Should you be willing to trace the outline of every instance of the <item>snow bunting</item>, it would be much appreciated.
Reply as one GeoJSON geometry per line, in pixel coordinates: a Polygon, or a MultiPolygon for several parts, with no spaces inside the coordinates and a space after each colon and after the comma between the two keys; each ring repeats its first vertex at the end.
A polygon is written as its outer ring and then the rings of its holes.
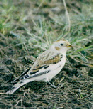
{"type": "Polygon", "coordinates": [[[50,50],[47,50],[38,56],[37,60],[34,63],[32,67],[28,72],[27,70],[27,73],[21,76],[18,82],[13,86],[11,90],[7,91],[6,94],[12,94],[18,89],[22,86],[32,81],[42,81],[49,82],[54,76],[60,72],[66,62],[66,52],[70,47],[71,49],[71,45],[68,41],[64,40],[59,40],[55,42],[54,42],[49,49],[50,50]]]}

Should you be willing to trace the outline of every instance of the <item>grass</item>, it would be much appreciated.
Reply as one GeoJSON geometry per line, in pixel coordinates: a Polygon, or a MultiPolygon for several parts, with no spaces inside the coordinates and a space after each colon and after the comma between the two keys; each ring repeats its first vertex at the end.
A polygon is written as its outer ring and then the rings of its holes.
{"type": "MultiPolygon", "coordinates": [[[[92,11],[93,9],[92,4],[90,4],[82,3],[82,7],[81,9],[82,13],[70,13],[69,12],[68,17],[65,13],[64,16],[61,14],[57,16],[56,14],[55,17],[50,13],[51,17],[51,19],[49,20],[47,20],[41,16],[40,16],[38,20],[35,20],[35,18],[33,14],[32,15],[32,16],[29,20],[29,13],[31,13],[32,13],[32,10],[28,13],[25,12],[29,11],[29,8],[26,7],[24,3],[22,4],[22,2],[18,2],[19,5],[20,3],[21,10],[17,10],[19,9],[19,7],[16,2],[6,1],[7,0],[3,1],[2,0],[1,6],[2,4],[1,11],[0,28],[0,32],[5,39],[6,41],[11,39],[11,43],[10,46],[14,46],[14,48],[18,47],[18,48],[22,47],[20,48],[25,52],[26,52],[32,48],[33,48],[33,52],[36,51],[34,55],[36,58],[38,55],[38,54],[44,51],[49,48],[49,46],[55,41],[64,38],[71,42],[71,43],[74,47],[73,50],[68,52],[67,56],[70,56],[74,58],[75,60],[80,61],[86,64],[90,64],[89,60],[91,60],[92,47],[93,47],[92,43],[93,41],[93,35],[92,37],[93,32],[92,27],[93,29],[93,15],[92,11]],[[69,22],[65,19],[68,19],[69,16],[70,23],[71,23],[69,28],[69,22]],[[24,9],[23,5],[24,6],[25,6],[25,10],[24,9]],[[67,29],[70,28],[70,30],[67,29]],[[28,15],[28,19],[27,17],[28,15]]],[[[42,4],[42,2],[40,0],[38,3],[42,4]]]]}
{"type": "MultiPolygon", "coordinates": [[[[93,40],[93,5],[91,0],[91,2],[86,0],[86,2],[81,1],[77,2],[77,0],[75,1],[75,5],[71,4],[74,1],[64,1],[68,3],[66,8],[64,7],[65,12],[67,8],[68,14],[67,16],[62,10],[61,14],[59,11],[57,15],[56,12],[58,10],[52,11],[53,7],[52,8],[50,4],[50,0],[44,1],[41,0],[37,1],[31,1],[27,0],[26,3],[24,0],[22,1],[0,0],[0,43],[1,47],[0,56],[1,62],[0,64],[2,69],[3,66],[5,70],[1,69],[2,71],[0,79],[5,77],[5,80],[0,87],[2,88],[1,86],[5,87],[4,89],[5,91],[7,84],[8,86],[7,81],[11,81],[15,78],[17,77],[30,66],[31,66],[39,54],[48,49],[51,44],[55,41],[63,38],[67,40],[73,45],[73,49],[67,53],[67,62],[66,67],[68,71],[67,72],[69,75],[69,72],[74,74],[74,70],[76,71],[81,69],[81,65],[80,67],[76,67],[74,64],[80,63],[88,66],[88,68],[82,68],[82,71],[80,71],[80,76],[79,74],[78,79],[85,80],[90,82],[91,80],[92,79],[88,80],[89,76],[88,78],[87,72],[92,71],[89,69],[93,68],[93,65],[91,60],[93,59],[93,44],[92,46],[93,40]],[[46,8],[50,10],[44,14],[42,10],[46,8]],[[33,13],[37,7],[40,12],[41,13],[33,13]],[[69,18],[70,22],[68,22],[68,16],[69,14],[69,18]],[[11,78],[12,74],[14,75],[12,79],[11,78]],[[71,68],[72,72],[68,70],[71,68]],[[10,78],[10,79],[6,76],[7,74],[10,78]],[[74,59],[75,63],[73,61],[74,59]]],[[[53,108],[56,108],[58,105],[57,100],[55,104],[54,104],[53,100],[55,99],[49,99],[52,98],[48,95],[49,92],[52,97],[55,97],[51,95],[51,92],[55,94],[60,92],[63,93],[70,93],[70,89],[71,91],[72,89],[73,95],[77,95],[81,101],[79,102],[83,102],[82,100],[86,98],[91,95],[88,95],[85,91],[83,96],[82,92],[79,94],[79,93],[73,91],[73,87],[77,87],[84,91],[85,86],[81,87],[76,81],[79,81],[76,77],[70,78],[64,73],[65,74],[59,74],[61,79],[64,78],[61,84],[64,84],[64,86],[55,91],[50,89],[45,88],[41,89],[44,91],[39,90],[39,92],[36,90],[32,91],[32,89],[31,88],[28,94],[28,90],[24,89],[24,87],[19,90],[24,90],[24,95],[19,94],[19,98],[15,98],[14,106],[16,106],[20,105],[21,96],[22,98],[23,96],[21,104],[23,107],[23,104],[28,105],[31,101],[30,107],[31,105],[34,107],[33,99],[34,97],[38,98],[39,95],[42,99],[43,97],[38,93],[40,92],[51,98],[44,98],[47,102],[51,102],[51,106],[53,102],[53,108]],[[23,103],[24,99],[28,99],[28,100],[28,104],[23,103]],[[30,94],[33,93],[36,91],[35,96],[30,94]],[[74,84],[76,83],[77,85],[74,84]]],[[[83,85],[87,85],[91,90],[91,83],[87,84],[88,83],[84,83],[83,85]]],[[[69,97],[63,94],[63,98],[68,97],[67,101],[71,99],[71,97],[69,97]]],[[[62,107],[65,105],[69,107],[69,103],[65,102],[65,103],[62,107]]],[[[58,95],[61,100],[62,94],[60,97],[59,96],[60,94],[58,95]]],[[[45,102],[41,101],[39,102],[43,102],[42,106],[45,102]]],[[[13,104],[12,99],[11,101],[12,103],[9,104],[13,104]]],[[[56,6],[59,7],[59,5],[56,6]]],[[[87,86],[86,89],[87,91],[87,86]]]]}

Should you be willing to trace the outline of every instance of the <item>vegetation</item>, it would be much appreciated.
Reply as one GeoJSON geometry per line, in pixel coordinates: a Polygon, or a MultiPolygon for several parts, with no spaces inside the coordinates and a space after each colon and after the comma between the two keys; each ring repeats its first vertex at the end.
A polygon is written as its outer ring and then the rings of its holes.
{"type": "Polygon", "coordinates": [[[48,49],[51,44],[55,41],[63,38],[69,41],[73,45],[73,49],[67,53],[67,62],[64,68],[51,82],[58,86],[58,88],[54,89],[42,82],[33,82],[26,85],[21,88],[13,95],[5,95],[1,94],[0,101],[0,108],[6,108],[6,109],[10,108],[19,109],[28,108],[35,109],[39,108],[44,109],[42,108],[48,109],[46,108],[55,109],[70,109],[68,108],[77,109],[92,109],[93,90],[93,86],[92,82],[93,78],[93,62],[92,64],[93,55],[93,4],[92,0],[53,0],[19,0],[21,1],[15,0],[16,1],[8,0],[1,0],[0,3],[0,76],[0,93],[6,92],[11,86],[11,82],[19,76],[22,72],[26,71],[26,69],[30,68],[33,63],[36,59],[39,54],[48,49]]]}

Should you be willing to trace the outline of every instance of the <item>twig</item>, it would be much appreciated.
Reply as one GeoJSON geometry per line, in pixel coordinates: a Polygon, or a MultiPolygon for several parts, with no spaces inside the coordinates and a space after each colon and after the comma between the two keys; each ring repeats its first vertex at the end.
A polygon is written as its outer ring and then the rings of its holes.
{"type": "Polygon", "coordinates": [[[64,35],[64,37],[68,34],[71,28],[71,23],[70,19],[66,5],[66,4],[65,0],[63,0],[63,4],[65,8],[66,12],[67,19],[68,23],[68,31],[66,35],[64,35]]]}

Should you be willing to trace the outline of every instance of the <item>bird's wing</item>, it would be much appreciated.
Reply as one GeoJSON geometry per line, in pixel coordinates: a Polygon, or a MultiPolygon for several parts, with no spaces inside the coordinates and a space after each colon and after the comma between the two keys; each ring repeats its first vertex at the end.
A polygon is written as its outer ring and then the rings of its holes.
{"type": "Polygon", "coordinates": [[[30,75],[32,73],[33,74],[37,73],[40,69],[47,69],[49,66],[49,64],[55,64],[59,62],[60,60],[61,62],[62,55],[58,53],[54,53],[53,51],[47,51],[49,50],[46,51],[39,55],[39,56],[36,61],[32,67],[30,71],[30,75]]]}
{"type": "Polygon", "coordinates": [[[12,89],[5,93],[10,94],[12,94],[19,88],[25,84],[31,81],[31,78],[37,77],[43,74],[45,74],[49,73],[51,69],[48,69],[48,68],[50,64],[54,64],[58,63],[61,59],[62,58],[60,54],[52,52],[53,51],[46,51],[41,54],[39,56],[35,62],[31,69],[27,70],[27,72],[23,73],[19,78],[14,81],[15,82],[16,82],[14,86],[13,85],[12,89]]]}
{"type": "Polygon", "coordinates": [[[21,76],[20,79],[21,80],[28,78],[33,78],[31,77],[37,76],[43,73],[44,75],[44,73],[48,73],[50,71],[46,69],[48,68],[50,64],[55,64],[59,62],[61,60],[62,56],[61,54],[55,53],[52,51],[47,51],[49,50],[46,51],[39,55],[39,56],[31,68],[26,74],[21,76]],[[45,69],[44,72],[40,72],[41,71],[40,70],[44,69],[45,69]],[[37,75],[38,72],[40,73],[38,74],[37,75]]]}

